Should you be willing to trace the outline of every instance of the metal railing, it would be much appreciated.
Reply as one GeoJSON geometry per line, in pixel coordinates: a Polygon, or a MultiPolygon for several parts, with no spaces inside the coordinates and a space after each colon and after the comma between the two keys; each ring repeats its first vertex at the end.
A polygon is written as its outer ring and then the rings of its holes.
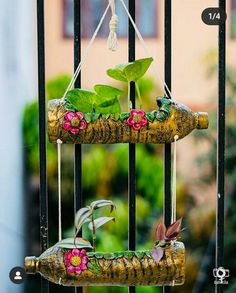
{"type": "MultiPolygon", "coordinates": [[[[40,157],[40,233],[41,253],[48,248],[48,206],[47,183],[46,160],[46,126],[45,81],[45,57],[44,14],[44,0],[37,0],[37,25],[38,47],[38,92],[39,114],[39,135],[40,157]]],[[[216,239],[216,258],[215,267],[223,266],[224,236],[224,155],[225,133],[225,25],[224,23],[219,26],[219,43],[218,50],[219,54],[218,67],[218,84],[219,88],[218,93],[218,119],[217,180],[217,211],[216,224],[217,228],[216,239]]],[[[136,201],[135,178],[135,144],[129,144],[129,176],[128,191],[129,213],[129,229],[128,231],[129,249],[134,250],[136,241],[135,220],[135,205],[136,201]]],[[[171,27],[172,0],[165,0],[164,26],[165,46],[165,80],[168,87],[171,91],[171,55],[172,45],[171,40],[172,36],[171,27]]],[[[171,145],[167,143],[164,147],[164,218],[167,225],[169,225],[171,220],[171,145]]],[[[83,202],[82,193],[82,145],[75,145],[74,150],[74,210],[75,212],[81,207],[83,202]]],[[[74,69],[76,69],[81,59],[81,9],[81,0],[74,0],[74,69]]],[[[135,60],[135,32],[129,20],[128,45],[128,51],[129,61],[135,60]]],[[[41,280],[41,293],[49,293],[49,283],[43,277],[41,280]]],[[[129,0],[129,11],[134,20],[135,18],[135,0],[129,0]]],[[[131,97],[132,103],[135,107],[135,87],[133,83],[131,85],[131,97]]],[[[225,0],[219,0],[219,7],[224,11],[226,7],[225,0]]],[[[79,75],[75,83],[75,87],[80,87],[81,83],[81,75],[79,75]]],[[[222,285],[216,285],[216,292],[223,292],[222,285]]],[[[167,293],[171,292],[171,287],[164,287],[162,292],[167,293]]],[[[130,287],[128,292],[135,293],[135,287],[130,287]]],[[[82,292],[82,288],[75,288],[76,293],[82,292]]]]}

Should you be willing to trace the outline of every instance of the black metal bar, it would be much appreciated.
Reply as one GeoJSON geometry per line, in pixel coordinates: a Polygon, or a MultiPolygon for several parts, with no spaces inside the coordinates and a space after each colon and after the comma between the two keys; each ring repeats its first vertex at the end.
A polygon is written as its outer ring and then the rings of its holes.
{"type": "MultiPolygon", "coordinates": [[[[225,66],[226,40],[225,42],[226,34],[226,28],[225,23],[219,24],[218,43],[218,129],[217,152],[217,204],[216,223],[217,227],[216,232],[216,268],[223,266],[224,244],[224,192],[225,180],[224,176],[225,166],[225,66]]],[[[226,11],[226,0],[219,0],[219,9],[226,11]]],[[[216,285],[216,292],[223,292],[223,285],[216,285]]]]}
{"type": "MultiPolygon", "coordinates": [[[[129,212],[129,233],[128,237],[129,241],[129,250],[135,250],[136,242],[136,184],[135,167],[136,149],[135,144],[129,143],[129,171],[128,190],[129,212]]],[[[129,61],[135,61],[135,31],[129,19],[128,30],[128,57],[129,61]]],[[[131,81],[130,86],[130,100],[132,104],[132,108],[135,108],[135,83],[131,81]]],[[[135,0],[129,0],[129,12],[135,22],[135,0]]],[[[136,291],[135,287],[129,287],[129,293],[133,293],[136,291]]]]}
{"type": "MultiPolygon", "coordinates": [[[[39,192],[40,200],[40,239],[41,253],[48,248],[48,202],[47,183],[46,160],[46,113],[45,90],[45,49],[44,16],[44,0],[37,0],[37,27],[38,49],[38,93],[39,115],[39,150],[40,172],[40,194],[39,192]]],[[[45,293],[49,292],[49,284],[47,280],[42,277],[41,280],[41,292],[45,293]]]]}
{"type": "MultiPolygon", "coordinates": [[[[164,66],[165,70],[165,81],[170,91],[171,89],[171,75],[172,65],[171,67],[172,55],[171,51],[172,49],[171,31],[172,5],[171,0],[165,0],[164,24],[164,33],[165,45],[164,43],[165,51],[165,62],[164,66]]],[[[165,144],[164,149],[164,220],[166,225],[169,225],[171,222],[171,144],[165,144]]],[[[168,293],[171,291],[170,287],[163,287],[163,292],[168,293]]],[[[169,98],[170,98],[169,94],[165,86],[165,90],[169,98]]]]}
{"type": "MultiPolygon", "coordinates": [[[[165,147],[164,152],[165,156],[164,181],[164,216],[166,225],[169,225],[171,220],[171,144],[165,144],[165,147]]],[[[172,47],[171,40],[171,0],[166,0],[165,3],[165,25],[164,23],[165,29],[165,81],[169,89],[170,91],[171,89],[171,55],[172,57],[171,50],[171,45],[172,47]]],[[[165,91],[168,93],[165,86],[165,91]]]]}
{"type": "MultiPolygon", "coordinates": [[[[74,146],[74,213],[79,210],[82,206],[82,147],[79,143],[74,146]]],[[[74,71],[76,70],[81,60],[81,0],[74,0],[74,71]]],[[[76,79],[74,87],[76,88],[81,87],[81,75],[80,73],[77,79],[76,79]]],[[[78,287],[76,288],[75,289],[75,293],[80,293],[84,292],[82,287],[78,287]]]]}
{"type": "MultiPolygon", "coordinates": [[[[172,45],[171,40],[171,6],[171,0],[166,0],[165,3],[165,25],[164,23],[165,29],[165,81],[170,91],[171,89],[171,72],[172,68],[171,63],[171,59],[172,55],[171,50],[172,45]]],[[[164,152],[165,156],[164,185],[164,216],[166,225],[169,225],[171,220],[171,144],[165,144],[165,148],[164,152]]],[[[168,92],[165,86],[165,92],[166,90],[168,96],[168,92]]]]}

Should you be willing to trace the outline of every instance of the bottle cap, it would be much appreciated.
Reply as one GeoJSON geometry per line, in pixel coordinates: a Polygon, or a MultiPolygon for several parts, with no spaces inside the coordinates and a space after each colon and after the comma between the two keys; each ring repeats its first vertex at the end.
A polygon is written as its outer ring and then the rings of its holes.
{"type": "Polygon", "coordinates": [[[34,256],[29,256],[31,257],[26,257],[25,260],[25,270],[27,274],[35,274],[37,270],[38,261],[36,257],[34,256]]]}
{"type": "Polygon", "coordinates": [[[197,129],[207,129],[209,124],[208,113],[206,112],[198,112],[197,114],[198,120],[197,129]]]}

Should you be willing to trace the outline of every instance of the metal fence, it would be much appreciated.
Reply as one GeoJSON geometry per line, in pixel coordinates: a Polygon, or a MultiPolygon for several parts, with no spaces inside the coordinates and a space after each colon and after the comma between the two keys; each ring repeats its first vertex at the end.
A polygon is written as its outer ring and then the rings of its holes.
{"type": "MultiPolygon", "coordinates": [[[[48,248],[48,205],[47,184],[46,155],[46,119],[45,86],[45,54],[44,13],[44,0],[37,0],[37,21],[38,43],[38,79],[39,125],[40,165],[40,233],[41,253],[48,248]]],[[[216,223],[216,245],[215,268],[223,266],[224,236],[224,168],[225,122],[225,22],[219,26],[218,63],[218,121],[217,166],[217,194],[216,198],[217,202],[216,223]]],[[[129,213],[129,228],[128,237],[130,250],[135,250],[135,205],[136,201],[135,180],[135,144],[129,144],[129,176],[128,191],[129,213]]],[[[165,80],[168,87],[171,91],[171,62],[172,40],[171,24],[172,0],[165,0],[164,26],[165,44],[165,80]]],[[[164,213],[165,224],[169,225],[171,220],[171,144],[164,145],[164,213]]],[[[74,145],[74,210],[75,212],[82,207],[83,200],[82,193],[82,145],[74,145]]],[[[74,71],[77,67],[81,58],[81,0],[74,0],[74,71]]],[[[128,55],[129,61],[135,60],[135,32],[129,20],[128,43],[128,55]]],[[[45,293],[49,292],[49,283],[43,277],[41,280],[41,292],[45,293]]],[[[135,0],[129,0],[129,11],[134,20],[135,18],[135,0]]],[[[132,82],[131,87],[131,97],[132,103],[135,107],[135,86],[132,82]]],[[[225,11],[226,7],[225,0],[219,0],[219,7],[225,11]]],[[[81,83],[81,76],[80,74],[75,83],[75,87],[80,87],[81,83]]],[[[223,292],[222,285],[215,285],[215,292],[223,292]]],[[[164,287],[162,292],[166,293],[171,292],[171,287],[164,287]]],[[[76,293],[82,292],[83,288],[75,288],[76,293]]],[[[135,287],[130,287],[129,292],[135,292],[135,287]]]]}

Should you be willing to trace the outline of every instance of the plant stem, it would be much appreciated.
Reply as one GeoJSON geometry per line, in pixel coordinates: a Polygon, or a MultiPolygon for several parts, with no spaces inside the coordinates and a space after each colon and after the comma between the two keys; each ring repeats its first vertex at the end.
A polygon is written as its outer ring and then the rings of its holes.
{"type": "Polygon", "coordinates": [[[130,110],[130,82],[128,82],[128,113],[130,110]]]}
{"type": "Polygon", "coordinates": [[[138,97],[140,105],[140,110],[142,107],[142,100],[139,88],[138,82],[135,83],[136,90],[138,97]]]}
{"type": "Polygon", "coordinates": [[[96,249],[96,232],[94,220],[94,213],[93,211],[91,217],[92,227],[92,231],[93,245],[93,250],[95,253],[96,249]]]}

